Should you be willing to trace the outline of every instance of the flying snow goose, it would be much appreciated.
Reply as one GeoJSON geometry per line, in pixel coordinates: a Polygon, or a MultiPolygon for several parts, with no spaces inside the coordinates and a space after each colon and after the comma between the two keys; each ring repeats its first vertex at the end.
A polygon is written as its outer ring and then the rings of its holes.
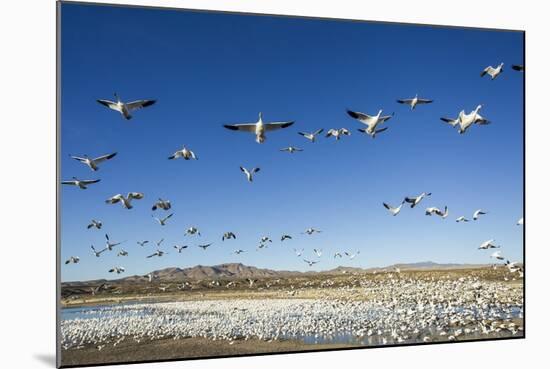
{"type": "Polygon", "coordinates": [[[411,204],[411,206],[409,207],[413,208],[417,205],[426,197],[431,196],[431,193],[428,193],[424,192],[419,195],[415,197],[405,197],[404,201],[411,204]]]}
{"type": "Polygon", "coordinates": [[[155,241],[155,242],[157,246],[157,248],[160,248],[160,245],[163,243],[164,239],[165,238],[161,238],[159,241],[155,241]]]}
{"type": "Polygon", "coordinates": [[[311,143],[314,143],[316,139],[316,136],[323,132],[324,129],[322,128],[312,132],[298,132],[298,134],[311,141],[311,143]]]}
{"type": "Polygon", "coordinates": [[[248,182],[253,182],[253,174],[259,172],[260,170],[260,168],[256,167],[250,170],[250,171],[247,169],[241,166],[240,169],[245,175],[247,179],[248,182]]]}
{"type": "Polygon", "coordinates": [[[310,228],[306,229],[303,233],[302,231],[302,234],[306,234],[311,235],[315,233],[321,233],[321,231],[314,228],[310,228]]]}
{"type": "Polygon", "coordinates": [[[434,214],[439,216],[443,218],[446,218],[448,215],[448,209],[446,205],[443,211],[436,207],[428,207],[425,212],[426,215],[430,216],[434,214]]]}
{"type": "Polygon", "coordinates": [[[150,242],[147,240],[143,240],[145,241],[137,241],[137,245],[138,244],[142,247],[146,245],[146,244],[150,242]]]}
{"type": "Polygon", "coordinates": [[[101,250],[97,251],[93,245],[91,245],[91,248],[93,253],[96,257],[100,257],[101,253],[105,252],[105,251],[109,249],[105,248],[101,250]]]}
{"type": "Polygon", "coordinates": [[[75,264],[79,263],[80,259],[78,256],[70,256],[65,262],[65,264],[69,264],[71,263],[75,264]]]}
{"type": "Polygon", "coordinates": [[[100,229],[102,228],[102,223],[103,222],[92,219],[90,223],[90,224],[87,225],[87,229],[93,228],[100,229]]]}
{"type": "Polygon", "coordinates": [[[339,252],[335,252],[333,257],[335,258],[340,257],[338,258],[342,258],[342,254],[339,252]]]}
{"type": "Polygon", "coordinates": [[[490,121],[481,116],[479,113],[483,105],[478,105],[475,110],[467,114],[462,110],[459,115],[459,130],[458,130],[460,134],[464,134],[470,126],[471,127],[473,124],[484,125],[490,124],[490,121]]]}
{"type": "Polygon", "coordinates": [[[184,145],[182,149],[175,152],[167,159],[172,160],[179,158],[183,158],[184,160],[188,160],[192,159],[194,160],[198,160],[194,152],[188,149],[187,149],[184,145]]]}
{"type": "Polygon", "coordinates": [[[328,137],[333,137],[337,140],[336,141],[340,140],[340,137],[343,136],[350,136],[351,134],[349,130],[345,128],[342,128],[338,129],[330,129],[325,136],[325,137],[330,138],[328,137]]]}
{"type": "Polygon", "coordinates": [[[282,242],[288,239],[288,240],[292,239],[292,236],[288,235],[289,234],[285,234],[281,236],[281,242],[282,242]]]}
{"type": "Polygon", "coordinates": [[[267,236],[262,236],[260,240],[260,243],[266,244],[264,243],[270,242],[271,244],[272,240],[267,236]]]}
{"type": "Polygon", "coordinates": [[[454,221],[459,222],[469,222],[469,221],[465,216],[461,216],[459,217],[454,221]]]}
{"type": "Polygon", "coordinates": [[[352,260],[360,254],[360,252],[358,249],[355,253],[347,252],[345,252],[345,255],[349,257],[350,260],[352,260]]]}
{"type": "Polygon", "coordinates": [[[305,259],[302,260],[305,262],[311,267],[315,264],[319,262],[320,261],[312,261],[305,259]]]}
{"type": "Polygon", "coordinates": [[[429,99],[419,98],[417,93],[414,98],[404,99],[398,99],[397,102],[401,104],[409,105],[412,111],[413,110],[414,110],[417,105],[422,104],[428,104],[433,102],[433,100],[429,99]]]}
{"type": "Polygon", "coordinates": [[[400,212],[405,201],[402,201],[402,202],[398,207],[394,207],[384,202],[383,205],[393,216],[396,216],[400,212]]]}
{"type": "Polygon", "coordinates": [[[177,252],[179,253],[183,252],[181,251],[187,248],[189,247],[186,245],[178,246],[180,245],[174,245],[173,248],[174,248],[179,251],[177,252]]]}
{"type": "Polygon", "coordinates": [[[455,118],[455,119],[443,117],[441,117],[440,120],[447,123],[453,127],[453,128],[457,126],[460,122],[460,117],[455,118]]]}
{"type": "Polygon", "coordinates": [[[119,245],[125,241],[119,242],[111,242],[108,234],[105,234],[106,242],[106,248],[110,251],[112,251],[113,247],[119,245]]]}
{"type": "Polygon", "coordinates": [[[477,220],[480,216],[480,215],[484,215],[488,213],[482,210],[483,209],[479,209],[475,211],[473,215],[473,220],[477,220]]]}
{"type": "Polygon", "coordinates": [[[516,71],[523,72],[525,71],[525,69],[524,65],[512,65],[511,68],[516,71]]]}
{"type": "Polygon", "coordinates": [[[503,67],[504,63],[500,63],[497,67],[487,66],[481,73],[481,77],[483,77],[486,75],[487,75],[491,76],[491,80],[493,80],[499,76],[503,71],[503,67]]]}
{"type": "Polygon", "coordinates": [[[168,219],[170,219],[173,215],[173,213],[170,214],[163,218],[153,217],[161,226],[165,226],[168,219]]]}
{"type": "Polygon", "coordinates": [[[114,273],[119,274],[125,272],[125,268],[120,266],[116,266],[118,267],[114,267],[109,270],[109,274],[110,273],[116,272],[114,273]]]}
{"type": "Polygon", "coordinates": [[[193,235],[198,234],[196,235],[201,236],[200,232],[197,227],[191,226],[186,231],[184,235],[193,235]]]}
{"type": "Polygon", "coordinates": [[[225,232],[222,237],[222,241],[231,239],[236,239],[236,235],[233,232],[229,231],[230,232],[225,232]]]}
{"type": "Polygon", "coordinates": [[[289,146],[290,147],[283,148],[279,150],[285,152],[285,151],[290,153],[299,152],[303,151],[303,149],[297,147],[289,146]]]}
{"type": "Polygon", "coordinates": [[[316,256],[320,258],[322,255],[322,249],[316,249],[314,248],[313,250],[316,255],[316,256]]]}
{"type": "Polygon", "coordinates": [[[296,255],[296,256],[300,257],[302,254],[304,250],[303,248],[299,250],[298,250],[294,248],[295,249],[293,249],[296,255]]]}
{"type": "Polygon", "coordinates": [[[204,250],[205,250],[213,244],[214,243],[210,243],[206,244],[199,244],[198,247],[203,249],[204,250]]]}
{"type": "Polygon", "coordinates": [[[130,120],[132,117],[131,113],[132,111],[147,107],[155,104],[156,100],[137,100],[132,102],[126,103],[122,102],[119,97],[115,92],[114,94],[116,101],[105,100],[101,99],[97,100],[97,102],[111,109],[120,113],[126,120],[130,120]]]}
{"type": "Polygon", "coordinates": [[[171,208],[171,204],[169,200],[164,200],[160,198],[159,198],[157,202],[152,206],[152,211],[154,211],[158,209],[168,210],[171,208]]]}
{"type": "Polygon", "coordinates": [[[161,250],[157,249],[158,250],[154,253],[150,255],[146,256],[146,258],[151,258],[157,256],[157,257],[161,257],[165,254],[167,253],[161,250]]]}
{"type": "Polygon", "coordinates": [[[127,251],[123,249],[117,253],[117,256],[127,256],[129,255],[127,251]]]}
{"type": "Polygon", "coordinates": [[[246,252],[246,250],[238,249],[239,250],[234,250],[233,253],[237,255],[241,254],[242,253],[246,252]]]}
{"type": "Polygon", "coordinates": [[[367,126],[366,128],[362,128],[358,130],[369,135],[373,138],[375,138],[376,134],[386,131],[387,127],[378,129],[376,128],[380,125],[393,117],[394,113],[390,115],[386,116],[382,116],[382,109],[375,116],[371,116],[364,113],[347,110],[348,115],[353,118],[357,120],[367,126]]]}
{"type": "Polygon", "coordinates": [[[478,248],[478,249],[482,250],[494,248],[500,248],[500,246],[494,244],[495,239],[491,239],[482,243],[478,248]]]}
{"type": "Polygon", "coordinates": [[[144,195],[143,193],[135,192],[130,192],[125,196],[121,194],[117,194],[113,196],[105,201],[108,204],[115,204],[120,202],[124,208],[128,209],[132,209],[133,207],[131,203],[133,199],[138,200],[143,199],[144,195]]]}
{"type": "Polygon", "coordinates": [[[90,180],[81,180],[75,177],[71,177],[74,179],[66,181],[62,181],[61,183],[65,185],[71,185],[79,187],[81,189],[87,189],[87,188],[90,184],[94,184],[100,182],[100,179],[90,180]]]}
{"type": "Polygon", "coordinates": [[[232,130],[254,133],[256,137],[256,142],[261,144],[265,141],[266,137],[266,132],[272,131],[288,127],[294,124],[294,121],[274,122],[264,122],[262,117],[262,113],[260,111],[258,121],[255,123],[233,124],[227,124],[223,126],[226,128],[232,130]]]}
{"type": "Polygon", "coordinates": [[[98,164],[99,164],[110,159],[111,159],[117,155],[117,153],[115,152],[110,154],[105,155],[95,158],[89,158],[86,154],[82,157],[81,157],[70,155],[70,157],[88,166],[92,171],[96,171],[99,169],[98,164]]]}
{"type": "Polygon", "coordinates": [[[524,225],[524,219],[523,217],[521,218],[517,221],[516,225],[524,225]]]}
{"type": "Polygon", "coordinates": [[[496,251],[489,256],[498,260],[504,260],[504,258],[501,254],[501,251],[500,250],[496,251]]]}

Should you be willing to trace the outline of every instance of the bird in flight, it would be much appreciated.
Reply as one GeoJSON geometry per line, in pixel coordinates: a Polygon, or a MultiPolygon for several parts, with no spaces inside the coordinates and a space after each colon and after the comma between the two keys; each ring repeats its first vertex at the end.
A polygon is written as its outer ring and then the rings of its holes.
{"type": "Polygon", "coordinates": [[[225,232],[222,237],[222,241],[231,239],[236,239],[236,235],[232,232],[225,232]]]}
{"type": "Polygon", "coordinates": [[[291,146],[285,148],[283,148],[279,150],[285,152],[285,151],[290,153],[299,152],[303,151],[303,149],[291,146]]]}
{"type": "Polygon", "coordinates": [[[92,244],[91,247],[93,253],[96,257],[100,257],[101,253],[102,253],[107,250],[109,249],[105,248],[99,251],[98,252],[92,244]]]}
{"type": "Polygon", "coordinates": [[[281,236],[281,242],[282,242],[288,239],[289,240],[293,238],[289,235],[285,234],[281,236]]]}
{"type": "Polygon", "coordinates": [[[116,267],[114,267],[109,270],[109,273],[113,273],[113,272],[117,274],[119,274],[125,272],[125,271],[124,267],[118,266],[116,267]]]}
{"type": "Polygon", "coordinates": [[[499,76],[503,71],[503,69],[504,63],[500,63],[497,67],[487,66],[481,73],[481,77],[485,77],[483,76],[488,75],[492,78],[490,79],[493,80],[499,76]]]}
{"type": "Polygon", "coordinates": [[[334,137],[336,141],[340,140],[340,137],[343,136],[350,136],[351,134],[349,130],[345,128],[341,128],[339,129],[330,129],[325,136],[325,137],[329,138],[330,137],[334,137]]]}
{"type": "Polygon", "coordinates": [[[111,109],[120,113],[126,120],[130,120],[132,117],[132,111],[151,106],[151,105],[155,104],[156,100],[138,100],[127,103],[122,102],[116,92],[114,94],[116,101],[105,100],[103,99],[98,99],[97,102],[111,109]]]}
{"type": "Polygon", "coordinates": [[[500,248],[500,246],[494,244],[495,239],[491,239],[489,240],[484,242],[477,248],[480,249],[487,249],[496,248],[500,248]]]}
{"type": "Polygon", "coordinates": [[[147,256],[146,258],[151,258],[155,256],[160,257],[161,257],[165,254],[167,254],[167,253],[161,250],[157,249],[157,251],[156,252],[152,254],[147,256]]]}
{"type": "Polygon", "coordinates": [[[65,262],[65,264],[69,264],[71,263],[75,264],[79,263],[80,259],[78,256],[70,256],[65,262]]]}
{"type": "Polygon", "coordinates": [[[198,234],[196,235],[201,236],[200,231],[199,232],[198,228],[192,226],[187,229],[184,235],[193,235],[198,234]]]}
{"type": "Polygon", "coordinates": [[[483,209],[479,209],[475,211],[473,215],[473,220],[477,220],[480,216],[480,215],[484,215],[488,213],[487,212],[482,210],[483,209]]]}
{"type": "Polygon", "coordinates": [[[417,205],[426,197],[431,196],[431,193],[428,193],[424,192],[419,195],[415,197],[405,197],[404,201],[411,204],[411,206],[409,207],[413,208],[417,205]]]}
{"type": "Polygon", "coordinates": [[[314,143],[316,139],[316,136],[323,132],[324,129],[322,128],[312,132],[298,132],[298,134],[309,140],[312,143],[314,143]]]}
{"type": "Polygon", "coordinates": [[[120,202],[124,208],[129,209],[133,209],[132,200],[138,200],[143,199],[144,196],[143,193],[135,192],[129,192],[125,198],[125,196],[121,194],[117,194],[111,197],[105,201],[107,204],[115,204],[120,202]]]}
{"type": "Polygon", "coordinates": [[[117,256],[128,256],[128,252],[125,250],[123,249],[117,253],[117,256]]]}
{"type": "Polygon", "coordinates": [[[201,248],[204,250],[205,250],[213,244],[214,243],[209,243],[207,244],[201,244],[197,246],[201,248]]]}
{"type": "Polygon", "coordinates": [[[403,200],[399,206],[398,207],[394,207],[384,202],[383,205],[393,216],[396,216],[400,212],[405,201],[403,200]]]}
{"type": "Polygon", "coordinates": [[[159,198],[157,202],[152,206],[152,211],[156,211],[158,209],[168,210],[171,208],[171,204],[169,200],[164,200],[160,198],[159,198]]]}
{"type": "Polygon", "coordinates": [[[168,219],[172,217],[173,215],[173,213],[170,214],[163,218],[153,217],[161,226],[165,226],[168,219]]]}
{"type": "Polygon", "coordinates": [[[227,124],[223,126],[226,128],[232,130],[238,131],[249,132],[255,134],[256,138],[256,142],[262,144],[266,139],[266,133],[288,127],[294,124],[294,121],[274,122],[264,122],[263,119],[262,114],[260,111],[258,121],[254,123],[234,124],[227,124]]]}
{"type": "Polygon", "coordinates": [[[143,240],[145,241],[137,241],[137,245],[138,244],[142,247],[146,245],[146,244],[150,242],[147,240],[143,240]]]}
{"type": "Polygon", "coordinates": [[[62,181],[61,183],[65,185],[71,185],[79,187],[81,189],[87,189],[88,185],[94,184],[100,182],[100,179],[90,180],[81,180],[75,177],[72,177],[72,180],[62,181]]]}
{"type": "Polygon", "coordinates": [[[311,235],[315,233],[321,233],[321,231],[319,230],[317,230],[313,228],[309,228],[307,229],[303,232],[302,233],[302,234],[306,234],[311,235]]]}
{"type": "Polygon", "coordinates": [[[105,234],[106,242],[106,248],[110,251],[112,251],[113,247],[114,247],[124,242],[111,242],[109,237],[108,234],[105,234]]]}
{"type": "Polygon", "coordinates": [[[366,125],[366,128],[357,129],[373,138],[375,138],[377,134],[387,130],[387,127],[381,128],[378,129],[378,126],[383,123],[392,118],[394,114],[386,116],[382,116],[382,109],[374,116],[368,115],[364,113],[347,110],[348,115],[353,118],[366,125]]]}
{"type": "Polygon", "coordinates": [[[183,148],[173,153],[168,159],[171,160],[179,158],[183,158],[184,160],[188,160],[192,159],[194,160],[198,160],[194,152],[188,149],[184,146],[183,147],[183,148]]]}
{"type": "Polygon", "coordinates": [[[312,261],[305,259],[302,260],[305,262],[311,267],[317,263],[319,262],[317,261],[312,261]]]}
{"type": "Polygon", "coordinates": [[[182,251],[183,250],[189,247],[186,245],[178,246],[180,245],[175,245],[173,246],[177,251],[178,249],[178,253],[181,253],[182,251]]]}
{"type": "Polygon", "coordinates": [[[417,105],[422,104],[429,104],[433,102],[433,100],[429,99],[419,98],[416,94],[414,98],[404,99],[398,99],[397,102],[401,104],[409,105],[412,111],[413,110],[414,110],[417,105]]]}
{"type": "Polygon", "coordinates": [[[116,151],[113,153],[94,158],[89,158],[86,154],[82,157],[81,157],[70,155],[70,157],[88,166],[92,171],[96,171],[99,170],[98,164],[111,159],[117,155],[116,151]]]}
{"type": "Polygon", "coordinates": [[[247,179],[248,182],[253,182],[253,174],[259,172],[260,170],[260,168],[256,167],[250,170],[250,171],[245,168],[241,166],[240,169],[245,175],[247,179]]]}
{"type": "Polygon", "coordinates": [[[90,223],[90,224],[87,225],[87,229],[93,228],[100,229],[102,228],[102,223],[103,222],[92,219],[90,223]]]}

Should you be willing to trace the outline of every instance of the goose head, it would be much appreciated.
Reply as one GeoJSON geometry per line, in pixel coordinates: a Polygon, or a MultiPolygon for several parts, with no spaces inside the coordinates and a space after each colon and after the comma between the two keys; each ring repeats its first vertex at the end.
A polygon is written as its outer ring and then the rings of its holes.
{"type": "Polygon", "coordinates": [[[259,112],[259,117],[258,115],[259,118],[258,123],[263,123],[262,114],[262,112],[259,112]]]}
{"type": "Polygon", "coordinates": [[[116,100],[117,103],[121,101],[117,93],[115,92],[114,91],[114,96],[116,100]]]}

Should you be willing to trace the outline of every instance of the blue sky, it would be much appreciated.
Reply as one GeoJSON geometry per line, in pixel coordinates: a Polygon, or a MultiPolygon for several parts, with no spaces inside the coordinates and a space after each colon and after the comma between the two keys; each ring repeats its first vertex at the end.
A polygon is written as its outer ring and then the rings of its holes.
{"type": "Polygon", "coordinates": [[[101,178],[101,182],[84,191],[68,185],[61,188],[61,259],[78,254],[81,263],[62,267],[62,281],[113,277],[107,269],[122,264],[131,276],[170,266],[184,267],[234,262],[275,269],[324,270],[341,265],[368,267],[419,261],[489,263],[489,252],[476,250],[480,243],[494,237],[510,260],[522,260],[522,228],[514,225],[523,212],[523,75],[510,69],[511,64],[523,64],[523,33],[515,32],[292,18],[63,4],[61,23],[61,178],[101,178]],[[294,126],[268,134],[265,144],[257,144],[251,134],[225,130],[223,124],[256,121],[260,110],[266,120],[296,120],[294,126]],[[373,139],[356,131],[362,125],[345,114],[346,107],[373,115],[380,109],[396,115],[386,123],[389,129],[373,139]],[[130,122],[95,102],[97,98],[111,99],[115,91],[126,101],[147,98],[157,99],[157,105],[136,112],[130,122]],[[475,126],[462,136],[438,119],[443,116],[455,117],[462,108],[468,112],[483,103],[482,114],[494,123],[487,126],[475,126]],[[397,204],[405,197],[425,191],[434,193],[416,209],[407,208],[394,218],[382,207],[382,202],[397,204]],[[353,133],[338,142],[321,137],[312,145],[296,132],[345,127],[353,133]],[[151,204],[159,197],[171,199],[174,215],[164,228],[152,219],[151,204]],[[116,257],[115,250],[97,259],[90,253],[90,245],[103,246],[106,232],[131,254],[127,257],[116,257]],[[69,158],[69,154],[97,156],[116,151],[118,155],[95,172],[69,158]],[[104,202],[109,196],[133,190],[146,194],[130,211],[104,202]],[[164,239],[165,258],[144,259],[155,247],[140,248],[135,241],[164,239]],[[407,106],[397,104],[395,100],[416,95],[436,100],[411,112],[407,106]],[[313,247],[325,250],[320,263],[310,269],[291,249],[305,248],[305,257],[314,261],[313,247]],[[198,154],[199,161],[166,160],[184,144],[198,154]],[[505,72],[494,81],[478,76],[484,67],[505,62],[505,72]],[[490,213],[477,222],[456,224],[453,219],[461,215],[470,216],[479,207],[490,213]],[[449,220],[423,215],[427,205],[450,208],[449,220]],[[247,183],[238,166],[262,167],[253,184],[247,183]],[[335,251],[360,250],[362,254],[354,260],[331,258],[335,251]],[[254,251],[263,234],[275,240],[266,250],[254,251]],[[202,238],[183,237],[189,225],[201,229],[202,238]],[[103,230],[86,230],[91,218],[103,220],[103,230]],[[306,150],[292,155],[278,150],[291,144],[306,150]],[[224,231],[235,231],[238,240],[220,242],[224,231]],[[309,237],[299,233],[311,226],[324,232],[309,237]],[[191,246],[180,254],[171,247],[177,243],[191,246]],[[196,247],[198,243],[215,242],[206,252],[196,247]],[[281,244],[278,240],[283,232],[295,237],[281,244]],[[244,255],[230,255],[237,248],[249,250],[244,255]]]}

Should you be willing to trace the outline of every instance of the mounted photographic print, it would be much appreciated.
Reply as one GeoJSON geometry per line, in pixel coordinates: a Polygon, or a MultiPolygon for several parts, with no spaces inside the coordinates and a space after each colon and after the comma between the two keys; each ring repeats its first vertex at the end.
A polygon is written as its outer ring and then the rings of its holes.
{"type": "Polygon", "coordinates": [[[524,335],[524,32],[518,31],[129,6],[59,2],[58,15],[58,365],[63,367],[172,360],[520,338],[524,335]]]}

